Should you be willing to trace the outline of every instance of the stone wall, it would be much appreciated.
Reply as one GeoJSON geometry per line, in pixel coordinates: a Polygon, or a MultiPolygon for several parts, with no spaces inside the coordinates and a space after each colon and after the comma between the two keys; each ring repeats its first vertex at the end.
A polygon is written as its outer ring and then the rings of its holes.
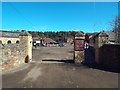
{"type": "Polygon", "coordinates": [[[84,61],[84,51],[74,51],[74,62],[76,63],[80,63],[84,61]]]}
{"type": "Polygon", "coordinates": [[[108,44],[107,44],[103,45],[103,46],[99,48],[99,63],[103,66],[110,69],[114,69],[118,70],[119,69],[120,57],[120,45],[108,44]]]}
{"type": "Polygon", "coordinates": [[[24,45],[16,44],[6,44],[4,45],[0,45],[0,51],[1,49],[0,56],[0,64],[2,67],[0,70],[1,71],[9,70],[13,68],[14,67],[15,67],[19,66],[25,62],[25,60],[26,54],[24,53],[26,53],[24,48],[26,47],[24,45]]]}
{"type": "Polygon", "coordinates": [[[12,68],[20,65],[24,63],[28,63],[28,62],[32,61],[32,37],[29,33],[25,31],[26,32],[22,32],[18,34],[19,33],[13,32],[3,33],[2,34],[3,37],[0,37],[0,41],[2,42],[0,45],[0,51],[1,49],[0,56],[0,65],[2,68],[0,70],[1,71],[12,69],[12,68]],[[8,44],[6,43],[9,40],[12,42],[8,44]],[[19,43],[16,43],[17,39],[19,43]],[[11,33],[13,34],[10,34],[11,33]],[[14,34],[16,35],[13,35],[14,34]]]}

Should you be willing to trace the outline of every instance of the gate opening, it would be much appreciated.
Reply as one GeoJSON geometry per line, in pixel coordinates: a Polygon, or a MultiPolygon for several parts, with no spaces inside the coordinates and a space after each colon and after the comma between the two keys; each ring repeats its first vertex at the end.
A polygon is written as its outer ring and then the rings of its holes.
{"type": "Polygon", "coordinates": [[[30,61],[29,62],[29,57],[28,54],[25,58],[25,63],[29,63],[30,61]]]}

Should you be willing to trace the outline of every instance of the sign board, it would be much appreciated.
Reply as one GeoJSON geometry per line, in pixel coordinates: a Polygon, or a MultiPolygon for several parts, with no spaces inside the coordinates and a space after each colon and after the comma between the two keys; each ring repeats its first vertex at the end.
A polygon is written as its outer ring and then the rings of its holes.
{"type": "Polygon", "coordinates": [[[40,41],[36,41],[36,43],[40,43],[40,41]]]}
{"type": "Polygon", "coordinates": [[[75,51],[83,51],[84,49],[84,39],[75,39],[74,43],[74,47],[75,51]]]}

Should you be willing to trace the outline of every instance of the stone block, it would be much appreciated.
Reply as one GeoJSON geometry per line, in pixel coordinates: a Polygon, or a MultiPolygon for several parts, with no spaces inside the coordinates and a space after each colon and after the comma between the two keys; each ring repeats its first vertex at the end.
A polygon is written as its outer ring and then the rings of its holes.
{"type": "Polygon", "coordinates": [[[75,63],[80,63],[84,61],[84,51],[75,51],[75,58],[74,59],[75,63]]]}

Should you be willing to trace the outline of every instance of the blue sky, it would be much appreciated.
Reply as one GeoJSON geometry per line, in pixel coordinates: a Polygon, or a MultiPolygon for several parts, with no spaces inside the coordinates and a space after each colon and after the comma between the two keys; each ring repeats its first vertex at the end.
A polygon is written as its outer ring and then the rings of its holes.
{"type": "Polygon", "coordinates": [[[42,31],[72,31],[74,30],[88,32],[98,32],[104,30],[111,30],[110,22],[118,15],[118,7],[116,2],[2,2],[2,29],[5,30],[15,30],[42,31]]]}

